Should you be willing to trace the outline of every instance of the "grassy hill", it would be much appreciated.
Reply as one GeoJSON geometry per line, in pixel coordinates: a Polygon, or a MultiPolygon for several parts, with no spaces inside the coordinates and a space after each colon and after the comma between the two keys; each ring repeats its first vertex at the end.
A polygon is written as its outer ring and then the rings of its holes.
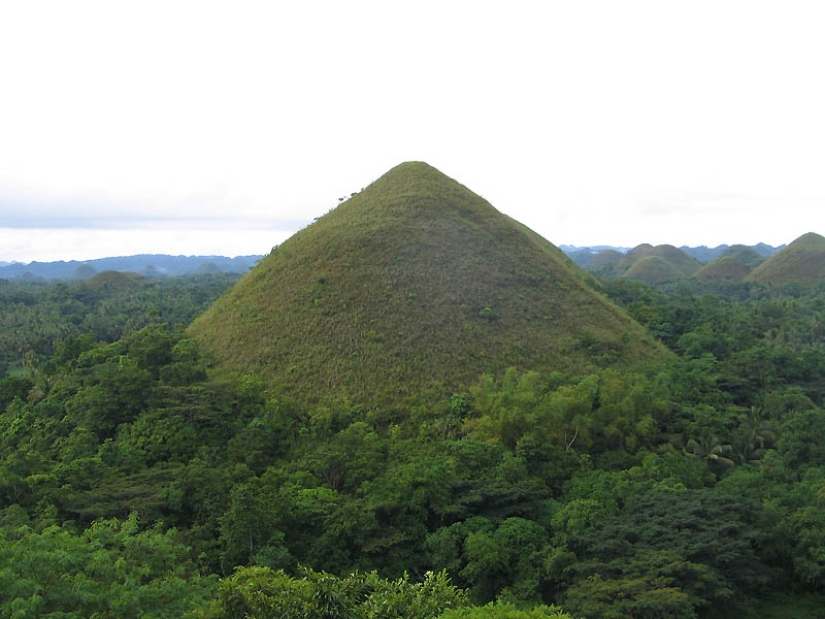
{"type": "Polygon", "coordinates": [[[662,245],[654,246],[646,243],[638,246],[624,254],[614,251],[601,252],[588,263],[587,269],[601,277],[609,279],[617,277],[640,280],[652,285],[673,281],[689,277],[701,268],[701,264],[685,252],[671,245],[662,245]]]}
{"type": "Polygon", "coordinates": [[[431,389],[441,397],[476,381],[481,372],[499,373],[510,366],[551,370],[581,369],[609,361],[634,362],[667,354],[640,326],[584,282],[585,274],[560,250],[524,226],[501,214],[482,198],[427,164],[414,162],[401,164],[275,249],[190,328],[213,365],[216,377],[236,378],[248,374],[261,375],[267,385],[304,398],[346,398],[363,403],[382,402],[431,389]]]}
{"type": "Polygon", "coordinates": [[[650,285],[663,284],[663,283],[676,281],[685,277],[685,274],[672,262],[662,256],[654,254],[644,256],[633,263],[622,275],[624,278],[642,281],[650,285]]]}
{"type": "Polygon", "coordinates": [[[766,256],[760,253],[755,248],[739,244],[728,248],[723,252],[722,257],[732,257],[738,262],[752,269],[757,267],[765,261],[766,256]]]}
{"type": "Polygon", "coordinates": [[[704,281],[733,280],[740,280],[744,279],[751,273],[752,269],[738,260],[733,256],[729,255],[725,255],[704,266],[694,274],[694,278],[704,281]]]}
{"type": "Polygon", "coordinates": [[[825,282],[825,237],[811,232],[800,237],[756,268],[751,274],[749,279],[756,282],[780,285],[795,283],[801,285],[812,285],[825,282]]]}
{"type": "Polygon", "coordinates": [[[136,273],[116,271],[109,270],[98,273],[85,281],[85,286],[92,290],[100,290],[106,288],[125,288],[143,283],[146,279],[141,275],[136,273]]]}
{"type": "Polygon", "coordinates": [[[589,271],[601,277],[611,278],[616,276],[616,270],[617,266],[624,257],[624,254],[614,249],[606,249],[593,256],[583,267],[589,271]]]}

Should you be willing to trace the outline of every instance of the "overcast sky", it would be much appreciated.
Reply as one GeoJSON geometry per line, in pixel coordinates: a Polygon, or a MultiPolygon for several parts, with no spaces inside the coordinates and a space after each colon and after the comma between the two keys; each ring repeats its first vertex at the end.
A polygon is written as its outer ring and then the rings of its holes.
{"type": "Polygon", "coordinates": [[[148,253],[237,255],[263,253],[402,161],[425,160],[557,244],[586,245],[788,243],[808,231],[825,233],[825,3],[814,1],[565,1],[265,2],[41,1],[0,2],[0,260],[58,260],[148,253]]]}

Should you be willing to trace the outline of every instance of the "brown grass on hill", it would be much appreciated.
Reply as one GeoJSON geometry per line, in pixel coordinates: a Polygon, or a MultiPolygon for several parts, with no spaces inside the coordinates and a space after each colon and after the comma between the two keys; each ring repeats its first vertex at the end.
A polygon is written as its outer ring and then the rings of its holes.
{"type": "Polygon", "coordinates": [[[215,375],[234,379],[249,373],[261,376],[269,386],[306,399],[346,398],[361,403],[384,402],[428,390],[440,398],[475,382],[482,372],[500,373],[512,365],[522,369],[564,370],[581,369],[613,361],[630,363],[667,354],[638,324],[587,285],[584,274],[560,250],[530,230],[502,214],[473,192],[425,163],[403,163],[275,249],[191,327],[191,333],[214,363],[215,375]]]}
{"type": "Polygon", "coordinates": [[[775,285],[793,284],[806,285],[814,285],[825,281],[825,238],[815,233],[807,233],[771,257],[754,270],[748,279],[760,283],[769,283],[775,285]]]}

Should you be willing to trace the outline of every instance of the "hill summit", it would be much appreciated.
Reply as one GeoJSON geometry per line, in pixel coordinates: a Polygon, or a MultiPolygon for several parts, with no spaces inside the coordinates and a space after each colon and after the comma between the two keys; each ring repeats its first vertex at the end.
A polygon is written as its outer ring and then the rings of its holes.
{"type": "Polygon", "coordinates": [[[484,199],[425,163],[409,162],[397,166],[366,188],[280,245],[194,323],[190,331],[212,363],[217,377],[261,376],[267,385],[304,398],[344,398],[367,405],[425,392],[446,396],[476,381],[481,373],[501,373],[508,367],[545,370],[577,370],[613,360],[631,362],[667,354],[643,328],[585,283],[585,274],[557,248],[532,231],[496,210],[484,199]]]}
{"type": "Polygon", "coordinates": [[[775,285],[796,284],[805,286],[814,285],[825,282],[825,237],[815,233],[810,232],[801,236],[753,270],[750,276],[751,280],[761,283],[767,283],[775,285]]]}

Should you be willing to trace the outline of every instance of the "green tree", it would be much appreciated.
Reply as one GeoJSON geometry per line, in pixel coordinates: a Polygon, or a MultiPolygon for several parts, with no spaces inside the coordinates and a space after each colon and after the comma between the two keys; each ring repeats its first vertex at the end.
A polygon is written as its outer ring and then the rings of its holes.
{"type": "Polygon", "coordinates": [[[214,579],[201,577],[188,557],[188,549],[179,543],[175,531],[163,532],[157,528],[141,531],[135,514],[123,522],[112,520],[98,522],[81,534],[75,535],[58,526],[49,527],[39,533],[25,526],[10,535],[0,530],[0,618],[9,619],[22,617],[80,619],[90,617],[144,618],[149,617],[180,617],[194,604],[202,604],[208,597],[214,579]]]}
{"type": "Polygon", "coordinates": [[[687,600],[694,611],[708,617],[724,617],[747,608],[767,581],[770,572],[756,554],[758,506],[745,498],[716,491],[659,488],[644,492],[633,492],[620,512],[599,522],[567,540],[568,547],[579,558],[572,568],[576,578],[564,595],[564,605],[570,611],[596,617],[612,617],[614,600],[625,589],[625,611],[636,608],[634,616],[666,617],[669,611],[685,617],[689,609],[683,602],[687,600]]]}
{"type": "Polygon", "coordinates": [[[289,619],[434,619],[448,609],[466,604],[463,593],[452,585],[444,573],[427,573],[422,583],[411,582],[407,576],[394,580],[381,579],[375,572],[367,573],[355,572],[345,577],[337,577],[324,572],[304,570],[300,577],[291,577],[282,572],[260,567],[242,568],[219,584],[219,598],[195,614],[196,619],[267,619],[274,617],[289,619]]]}

